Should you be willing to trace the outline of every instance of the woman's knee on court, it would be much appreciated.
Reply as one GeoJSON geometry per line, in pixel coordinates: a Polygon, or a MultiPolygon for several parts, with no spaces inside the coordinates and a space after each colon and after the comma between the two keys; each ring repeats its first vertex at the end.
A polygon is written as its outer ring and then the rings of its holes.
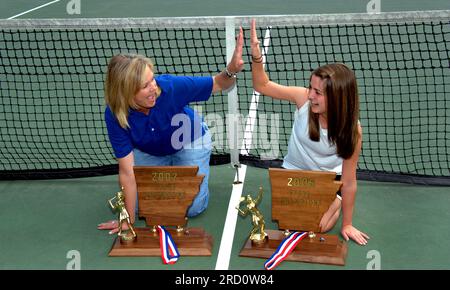
{"type": "Polygon", "coordinates": [[[193,202],[189,208],[187,214],[188,217],[193,217],[198,215],[205,211],[208,205],[209,197],[209,192],[199,192],[199,193],[195,198],[193,202]]]}

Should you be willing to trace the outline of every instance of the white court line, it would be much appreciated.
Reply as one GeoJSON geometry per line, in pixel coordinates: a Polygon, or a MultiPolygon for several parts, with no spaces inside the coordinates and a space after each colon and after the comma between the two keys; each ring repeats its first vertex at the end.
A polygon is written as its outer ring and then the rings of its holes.
{"type": "MultiPolygon", "coordinates": [[[[240,198],[242,194],[247,166],[242,164],[235,177],[236,182],[238,175],[242,184],[233,184],[233,188],[228,207],[227,215],[222,236],[217,260],[215,270],[228,270],[236,225],[238,214],[236,207],[239,203],[240,198]]],[[[251,149],[252,141],[252,135],[256,121],[257,109],[260,94],[258,92],[254,91],[245,127],[243,145],[240,153],[245,154],[251,149]]],[[[263,65],[265,65],[266,54],[270,41],[270,28],[268,28],[265,33],[262,55],[263,57],[263,65]]]]}
{"type": "Polygon", "coordinates": [[[61,0],[56,0],[51,2],[50,2],[39,6],[26,11],[21,13],[8,18],[6,19],[13,19],[15,18],[23,15],[33,11],[44,7],[55,3],[60,1],[61,0]]]}
{"type": "MultiPolygon", "coordinates": [[[[228,270],[229,266],[229,262],[234,238],[234,234],[236,225],[237,217],[237,211],[235,207],[239,204],[239,200],[242,194],[247,166],[246,165],[242,165],[238,168],[241,184],[233,184],[233,188],[230,199],[225,223],[220,244],[218,256],[215,269],[218,270],[228,270]]],[[[237,176],[235,176],[235,181],[237,180],[237,176]]]]}

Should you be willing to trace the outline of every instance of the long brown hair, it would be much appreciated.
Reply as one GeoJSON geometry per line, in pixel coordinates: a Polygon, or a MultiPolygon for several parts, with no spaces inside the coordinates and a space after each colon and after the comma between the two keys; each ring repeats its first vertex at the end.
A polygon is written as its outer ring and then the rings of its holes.
{"type": "MultiPolygon", "coordinates": [[[[347,159],[352,156],[360,136],[358,131],[359,109],[359,97],[357,83],[355,75],[353,71],[345,65],[340,63],[334,63],[319,67],[313,71],[311,77],[314,75],[324,80],[325,86],[324,90],[327,101],[327,112],[328,140],[337,147],[337,153],[342,159],[347,159]]],[[[319,131],[319,114],[313,113],[310,108],[309,113],[309,131],[310,139],[314,141],[319,141],[320,136],[319,131]]]]}
{"type": "Polygon", "coordinates": [[[104,92],[105,90],[105,101],[117,119],[122,128],[128,128],[128,112],[129,108],[137,109],[137,106],[134,100],[135,95],[140,89],[144,81],[144,74],[147,66],[153,71],[154,66],[150,59],[140,55],[132,54],[119,54],[112,57],[109,63],[105,81],[104,92]]]}

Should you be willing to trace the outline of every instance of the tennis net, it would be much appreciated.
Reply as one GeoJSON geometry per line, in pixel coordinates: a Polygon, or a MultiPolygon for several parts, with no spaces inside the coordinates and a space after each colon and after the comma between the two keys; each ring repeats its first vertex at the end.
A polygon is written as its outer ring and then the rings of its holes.
{"type": "MultiPolygon", "coordinates": [[[[423,12],[397,12],[373,14],[290,15],[276,16],[232,17],[233,27],[243,26],[247,41],[243,56],[247,64],[237,81],[238,107],[243,121],[238,139],[239,148],[230,148],[228,100],[226,94],[213,96],[205,103],[193,104],[203,114],[213,134],[214,144],[212,164],[230,162],[230,150],[239,150],[239,162],[262,167],[279,166],[285,153],[293,122],[294,105],[262,96],[256,97],[252,88],[248,44],[250,18],[257,19],[259,37],[266,40],[263,45],[266,69],[271,79],[282,84],[308,86],[309,76],[316,67],[331,62],[344,62],[354,70],[358,79],[360,96],[360,121],[363,128],[363,147],[358,166],[358,178],[430,184],[450,184],[450,101],[445,97],[450,91],[450,24],[450,11],[427,11],[423,12]],[[245,120],[252,110],[256,112],[252,132],[245,132],[245,120]],[[252,138],[251,147],[241,138],[252,138]]],[[[110,19],[56,19],[0,20],[0,149],[0,179],[63,178],[110,174],[117,174],[117,165],[111,150],[103,118],[104,108],[103,83],[108,60],[117,53],[128,52],[143,54],[153,59],[157,74],[166,73],[182,75],[211,75],[223,70],[226,63],[226,26],[231,17],[192,17],[188,18],[110,19]]]]}

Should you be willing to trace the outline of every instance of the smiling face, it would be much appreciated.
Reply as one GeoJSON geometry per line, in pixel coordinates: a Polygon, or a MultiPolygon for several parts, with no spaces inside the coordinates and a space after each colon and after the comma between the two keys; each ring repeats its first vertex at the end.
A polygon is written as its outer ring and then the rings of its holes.
{"type": "Polygon", "coordinates": [[[134,103],[138,106],[138,110],[147,114],[151,108],[155,106],[156,100],[159,95],[160,91],[155,79],[154,74],[151,69],[147,66],[143,74],[141,87],[136,94],[134,98],[134,103]]]}
{"type": "Polygon", "coordinates": [[[310,102],[312,112],[318,114],[325,116],[327,111],[327,106],[326,87],[325,80],[315,75],[312,75],[310,83],[309,93],[308,94],[308,98],[310,102]]]}
{"type": "Polygon", "coordinates": [[[360,138],[358,121],[359,119],[359,97],[356,77],[353,71],[347,65],[340,63],[332,63],[320,67],[314,70],[310,79],[310,86],[308,94],[308,98],[311,104],[309,113],[308,126],[310,139],[316,141],[320,141],[320,129],[327,129],[328,140],[332,143],[336,144],[337,154],[344,159],[350,158],[354,152],[358,139],[360,138]]]}

